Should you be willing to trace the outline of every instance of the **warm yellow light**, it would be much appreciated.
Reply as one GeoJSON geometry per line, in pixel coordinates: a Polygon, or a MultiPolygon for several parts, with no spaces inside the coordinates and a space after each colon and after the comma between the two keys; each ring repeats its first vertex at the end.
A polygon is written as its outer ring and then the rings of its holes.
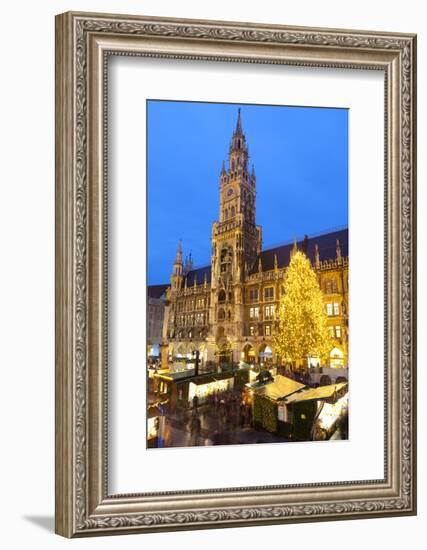
{"type": "Polygon", "coordinates": [[[151,439],[157,436],[158,430],[158,425],[159,421],[158,417],[152,417],[148,419],[147,426],[147,439],[151,439]]]}
{"type": "Polygon", "coordinates": [[[291,261],[285,273],[285,284],[286,292],[281,298],[279,310],[279,327],[274,339],[275,349],[281,357],[288,361],[295,362],[303,358],[310,356],[326,357],[332,347],[331,340],[328,330],[328,319],[324,307],[323,295],[318,282],[316,274],[312,268],[308,259],[302,252],[298,251],[292,255],[291,261]]]}
{"type": "Polygon", "coordinates": [[[345,413],[348,407],[348,393],[342,397],[334,403],[324,403],[322,410],[318,418],[318,424],[322,429],[329,430],[337,420],[341,416],[345,413]]]}

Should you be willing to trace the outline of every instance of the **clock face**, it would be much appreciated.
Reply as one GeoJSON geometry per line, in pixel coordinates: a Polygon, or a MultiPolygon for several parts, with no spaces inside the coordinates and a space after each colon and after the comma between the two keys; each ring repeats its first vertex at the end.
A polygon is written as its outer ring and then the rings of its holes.
{"type": "Polygon", "coordinates": [[[228,189],[227,194],[228,197],[232,196],[234,193],[234,192],[233,188],[229,188],[231,189],[228,189]]]}

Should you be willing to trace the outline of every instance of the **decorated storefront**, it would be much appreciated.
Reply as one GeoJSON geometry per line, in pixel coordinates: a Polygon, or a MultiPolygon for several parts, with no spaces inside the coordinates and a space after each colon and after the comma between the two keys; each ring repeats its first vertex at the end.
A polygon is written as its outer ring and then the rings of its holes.
{"type": "Polygon", "coordinates": [[[235,369],[222,372],[218,372],[196,375],[192,372],[170,372],[166,374],[156,375],[158,394],[168,398],[170,406],[187,407],[192,405],[195,396],[199,404],[204,403],[209,396],[217,393],[221,393],[232,390],[236,387],[241,387],[248,381],[249,377],[248,369],[235,369]]]}
{"type": "Polygon", "coordinates": [[[247,385],[247,388],[253,408],[253,418],[256,425],[272,433],[279,431],[278,414],[278,406],[281,400],[301,389],[304,388],[304,385],[290,378],[280,375],[273,376],[268,371],[264,371],[266,374],[255,382],[247,385]]]}
{"type": "Polygon", "coordinates": [[[234,376],[227,373],[219,374],[218,373],[197,378],[189,383],[188,396],[188,402],[191,403],[196,396],[199,403],[202,404],[206,401],[208,397],[217,393],[222,393],[233,389],[234,385],[234,376]]]}
{"type": "Polygon", "coordinates": [[[284,399],[281,405],[282,410],[280,414],[286,417],[286,422],[292,426],[292,433],[296,440],[320,440],[329,439],[333,433],[338,422],[347,414],[348,398],[348,382],[340,383],[314,388],[307,387],[291,395],[284,399]]]}

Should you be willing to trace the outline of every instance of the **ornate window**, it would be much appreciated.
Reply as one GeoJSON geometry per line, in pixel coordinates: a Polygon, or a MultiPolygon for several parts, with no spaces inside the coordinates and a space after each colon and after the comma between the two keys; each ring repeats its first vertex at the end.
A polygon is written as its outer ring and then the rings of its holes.
{"type": "Polygon", "coordinates": [[[326,279],[324,283],[324,290],[326,294],[331,294],[336,293],[338,292],[337,287],[337,283],[336,279],[326,279]]]}
{"type": "Polygon", "coordinates": [[[226,294],[224,290],[221,290],[218,295],[218,302],[220,303],[224,303],[226,300],[226,294]]]}
{"type": "Polygon", "coordinates": [[[272,305],[266,306],[265,309],[265,319],[270,319],[274,318],[275,312],[275,306],[273,303],[272,305]]]}
{"type": "Polygon", "coordinates": [[[220,260],[220,269],[221,273],[225,273],[231,271],[231,267],[233,255],[232,248],[230,247],[225,246],[221,251],[220,260]]]}
{"type": "Polygon", "coordinates": [[[258,319],[259,317],[259,307],[251,307],[250,310],[250,319],[258,319]]]}
{"type": "Polygon", "coordinates": [[[274,299],[274,287],[266,287],[264,290],[264,297],[266,301],[269,301],[274,299]]]}
{"type": "Polygon", "coordinates": [[[258,300],[258,290],[257,288],[253,288],[249,290],[249,301],[252,302],[257,302],[258,300]]]}

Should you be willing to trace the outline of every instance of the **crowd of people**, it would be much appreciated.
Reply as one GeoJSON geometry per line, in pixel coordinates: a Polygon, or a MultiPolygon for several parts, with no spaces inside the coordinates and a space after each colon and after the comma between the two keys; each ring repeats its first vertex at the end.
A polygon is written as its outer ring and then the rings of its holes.
{"type": "Polygon", "coordinates": [[[183,411],[183,418],[187,430],[192,434],[193,444],[200,444],[204,437],[209,438],[204,444],[218,444],[216,440],[221,438],[222,433],[239,429],[243,429],[252,426],[252,408],[240,391],[230,390],[220,392],[218,391],[209,395],[203,403],[199,403],[198,397],[193,398],[192,405],[187,411],[183,411]]]}

